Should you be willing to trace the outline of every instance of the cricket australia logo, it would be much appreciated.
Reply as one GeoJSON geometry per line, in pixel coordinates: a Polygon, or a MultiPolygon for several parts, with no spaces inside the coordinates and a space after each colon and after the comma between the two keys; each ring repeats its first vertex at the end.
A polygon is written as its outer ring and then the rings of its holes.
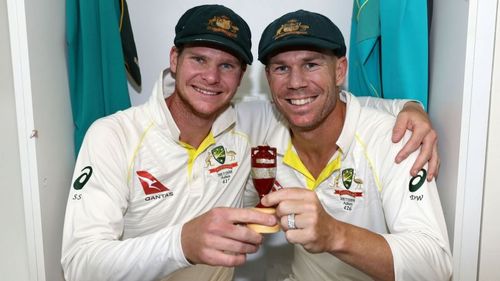
{"type": "Polygon", "coordinates": [[[231,150],[227,150],[222,146],[218,146],[214,148],[207,154],[205,161],[206,165],[206,168],[218,165],[215,163],[211,161],[214,160],[220,164],[225,164],[226,160],[226,156],[228,159],[228,161],[234,161],[236,158],[236,152],[231,150]]]}
{"type": "Polygon", "coordinates": [[[342,172],[342,180],[343,184],[346,189],[350,189],[350,186],[351,188],[354,173],[354,169],[350,168],[346,169],[345,168],[342,172]]]}
{"type": "Polygon", "coordinates": [[[224,164],[226,159],[226,152],[223,146],[219,146],[212,149],[211,153],[216,161],[221,164],[224,164]]]}
{"type": "Polygon", "coordinates": [[[235,151],[226,149],[223,145],[213,148],[209,153],[208,151],[205,161],[206,165],[205,168],[209,168],[209,173],[212,174],[217,173],[222,183],[228,183],[233,173],[233,169],[238,166],[238,162],[236,160],[237,155],[235,151]]]}
{"type": "Polygon", "coordinates": [[[363,182],[360,178],[356,178],[356,174],[354,168],[348,168],[341,171],[339,170],[334,171],[333,182],[334,194],[339,196],[339,198],[342,202],[344,210],[351,212],[356,203],[356,198],[363,197],[363,182]],[[341,179],[342,181],[342,186],[338,184],[341,179]]]}
{"type": "Polygon", "coordinates": [[[349,190],[353,185],[353,183],[355,184],[354,189],[358,189],[356,190],[362,189],[362,186],[364,183],[362,179],[356,177],[355,174],[356,174],[353,168],[348,168],[341,171],[340,170],[340,169],[335,170],[332,174],[332,180],[329,186],[335,189],[341,189],[340,184],[340,180],[342,180],[342,184],[345,189],[349,190]]]}

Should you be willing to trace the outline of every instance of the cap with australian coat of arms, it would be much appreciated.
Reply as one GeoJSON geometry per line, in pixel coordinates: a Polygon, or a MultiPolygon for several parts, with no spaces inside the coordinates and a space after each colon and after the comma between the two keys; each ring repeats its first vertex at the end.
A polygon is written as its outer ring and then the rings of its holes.
{"type": "Polygon", "coordinates": [[[224,49],[235,55],[247,64],[251,64],[253,59],[251,51],[251,32],[247,23],[237,14],[233,10],[221,5],[200,5],[187,10],[180,18],[175,28],[176,35],[174,41],[175,46],[179,47],[188,44],[206,44],[215,45],[224,49]]]}
{"type": "Polygon", "coordinates": [[[300,47],[309,47],[329,50],[333,51],[336,56],[341,57],[346,55],[346,47],[342,33],[336,25],[327,17],[318,13],[302,10],[297,11],[285,14],[268,25],[264,30],[259,43],[258,54],[258,58],[263,64],[267,64],[268,57],[280,50],[287,48],[300,47]]]}

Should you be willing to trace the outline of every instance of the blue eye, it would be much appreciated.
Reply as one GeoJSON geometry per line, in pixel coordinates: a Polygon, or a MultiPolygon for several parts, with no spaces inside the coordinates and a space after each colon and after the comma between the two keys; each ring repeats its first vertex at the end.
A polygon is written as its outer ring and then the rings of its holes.
{"type": "Polygon", "coordinates": [[[232,64],[228,63],[222,63],[220,67],[225,70],[230,70],[234,69],[234,66],[232,64]]]}
{"type": "Polygon", "coordinates": [[[307,63],[305,66],[306,69],[311,70],[317,67],[319,65],[315,63],[307,63]]]}
{"type": "Polygon", "coordinates": [[[274,73],[283,73],[287,72],[289,68],[287,68],[289,67],[284,65],[280,65],[273,68],[273,70],[274,73]]]}

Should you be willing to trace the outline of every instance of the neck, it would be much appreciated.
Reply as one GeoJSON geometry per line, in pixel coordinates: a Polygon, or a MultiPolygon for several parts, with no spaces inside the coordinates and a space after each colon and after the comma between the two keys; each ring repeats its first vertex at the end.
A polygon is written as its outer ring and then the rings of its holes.
{"type": "Polygon", "coordinates": [[[186,107],[179,97],[179,96],[174,93],[165,99],[167,106],[169,109],[176,124],[180,131],[180,135],[179,140],[192,146],[198,148],[199,146],[208,135],[215,120],[212,118],[207,118],[194,114],[193,111],[186,107]]]}
{"type": "Polygon", "coordinates": [[[337,142],[343,127],[345,118],[346,104],[339,101],[335,108],[319,126],[312,129],[304,130],[291,127],[292,142],[302,162],[312,175],[317,178],[321,172],[326,166],[331,158],[338,149],[337,142]]]}

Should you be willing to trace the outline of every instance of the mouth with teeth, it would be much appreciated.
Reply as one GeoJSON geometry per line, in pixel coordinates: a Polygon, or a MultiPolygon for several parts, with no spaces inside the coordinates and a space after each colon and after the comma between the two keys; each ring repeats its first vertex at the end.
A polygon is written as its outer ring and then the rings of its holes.
{"type": "Polygon", "coordinates": [[[214,91],[206,89],[203,89],[196,86],[193,86],[193,89],[197,92],[203,95],[211,96],[215,96],[221,94],[221,92],[219,91],[214,91]]]}
{"type": "Polygon", "coordinates": [[[313,102],[316,98],[317,97],[307,97],[309,98],[295,99],[286,99],[289,104],[299,106],[309,104],[313,102]]]}

